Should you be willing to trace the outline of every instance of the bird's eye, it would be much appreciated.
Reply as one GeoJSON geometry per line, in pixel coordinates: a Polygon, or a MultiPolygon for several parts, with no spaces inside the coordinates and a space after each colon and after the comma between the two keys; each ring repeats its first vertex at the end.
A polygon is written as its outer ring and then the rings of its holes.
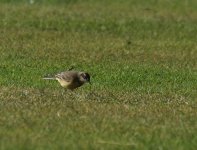
{"type": "Polygon", "coordinates": [[[89,80],[90,78],[90,77],[88,73],[85,73],[80,75],[84,78],[82,79],[89,80]]]}
{"type": "Polygon", "coordinates": [[[89,80],[90,80],[90,76],[87,72],[86,74],[86,79],[89,80]]]}
{"type": "Polygon", "coordinates": [[[81,76],[85,79],[86,79],[86,75],[85,74],[81,74],[81,76]]]}

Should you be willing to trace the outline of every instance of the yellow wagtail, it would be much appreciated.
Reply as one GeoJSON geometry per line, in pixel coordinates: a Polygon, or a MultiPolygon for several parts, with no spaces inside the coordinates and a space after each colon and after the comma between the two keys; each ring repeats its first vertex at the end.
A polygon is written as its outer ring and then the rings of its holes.
{"type": "Polygon", "coordinates": [[[73,90],[81,86],[85,83],[90,83],[90,76],[89,74],[85,72],[75,71],[66,71],[55,75],[54,77],[46,77],[42,79],[55,80],[57,80],[60,84],[63,87],[68,89],[73,90]]]}

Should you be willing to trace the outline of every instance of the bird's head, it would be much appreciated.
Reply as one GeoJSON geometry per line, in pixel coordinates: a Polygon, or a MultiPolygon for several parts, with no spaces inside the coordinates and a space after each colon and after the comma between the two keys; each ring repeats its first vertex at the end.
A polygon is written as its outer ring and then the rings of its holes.
{"type": "Polygon", "coordinates": [[[80,81],[84,82],[85,83],[86,82],[91,83],[90,80],[90,75],[87,73],[84,72],[80,73],[80,81]]]}

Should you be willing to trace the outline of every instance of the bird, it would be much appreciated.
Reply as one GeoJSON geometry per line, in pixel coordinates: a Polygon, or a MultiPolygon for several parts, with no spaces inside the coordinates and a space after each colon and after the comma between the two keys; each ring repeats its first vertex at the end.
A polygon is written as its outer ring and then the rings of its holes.
{"type": "Polygon", "coordinates": [[[89,83],[91,84],[90,80],[90,76],[89,73],[86,72],[76,71],[71,70],[73,71],[67,70],[69,71],[65,71],[57,74],[53,77],[45,77],[42,79],[49,80],[57,80],[63,88],[67,89],[72,90],[72,91],[81,86],[85,84],[85,83],[89,83]]]}

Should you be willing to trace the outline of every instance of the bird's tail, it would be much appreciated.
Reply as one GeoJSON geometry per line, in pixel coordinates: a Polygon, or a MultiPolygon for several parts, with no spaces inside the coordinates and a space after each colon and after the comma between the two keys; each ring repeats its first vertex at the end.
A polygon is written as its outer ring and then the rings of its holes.
{"type": "Polygon", "coordinates": [[[56,80],[56,78],[52,77],[45,77],[42,79],[49,80],[56,80]]]}

